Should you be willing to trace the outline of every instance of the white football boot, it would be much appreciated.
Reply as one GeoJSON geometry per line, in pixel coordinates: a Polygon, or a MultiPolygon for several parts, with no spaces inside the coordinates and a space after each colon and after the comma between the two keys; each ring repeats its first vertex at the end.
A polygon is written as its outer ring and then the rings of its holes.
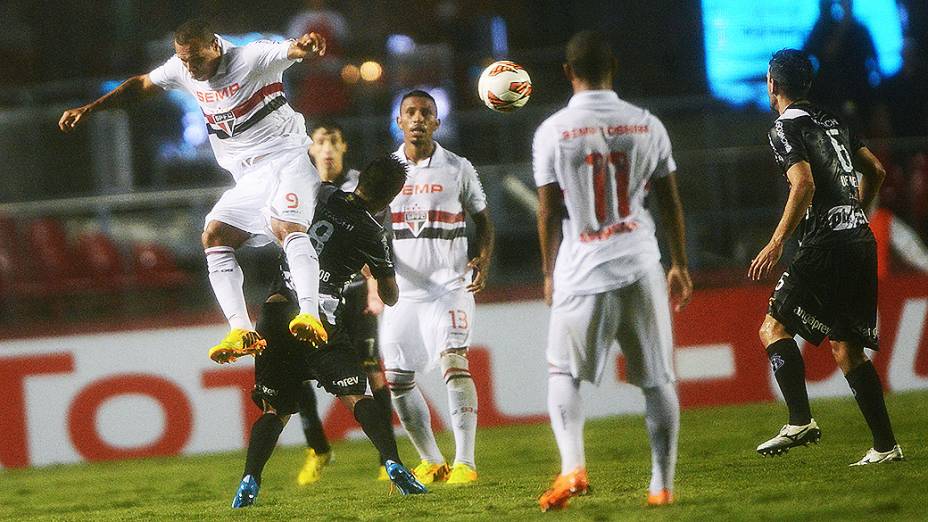
{"type": "Polygon", "coordinates": [[[821,431],[813,418],[809,423],[805,425],[784,425],[776,436],[761,444],[755,450],[763,456],[775,456],[787,453],[790,448],[798,446],[804,446],[813,443],[817,443],[821,437],[821,431]]]}
{"type": "Polygon", "coordinates": [[[877,451],[873,448],[869,449],[865,456],[860,460],[854,463],[850,464],[850,466],[859,466],[906,460],[900,447],[897,443],[891,450],[884,452],[877,451]]]}

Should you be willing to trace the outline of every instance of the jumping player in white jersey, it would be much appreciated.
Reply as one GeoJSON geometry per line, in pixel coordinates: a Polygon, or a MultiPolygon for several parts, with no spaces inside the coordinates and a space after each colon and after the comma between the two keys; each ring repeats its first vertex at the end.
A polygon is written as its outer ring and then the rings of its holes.
{"type": "Polygon", "coordinates": [[[441,147],[431,137],[440,125],[435,101],[427,92],[417,90],[406,94],[402,99],[397,123],[404,134],[404,142],[394,155],[409,166],[408,182],[390,205],[396,273],[400,296],[397,305],[384,310],[380,326],[381,351],[394,406],[404,427],[422,459],[413,472],[424,485],[443,480],[450,484],[467,484],[478,480],[474,452],[477,418],[476,388],[468,368],[467,352],[475,307],[473,294],[485,287],[494,243],[494,228],[487,209],[486,198],[475,169],[469,161],[441,147]],[[431,427],[428,407],[415,382],[415,373],[433,368],[440,363],[446,385],[456,448],[454,464],[450,469],[436,443],[431,427]],[[472,218],[476,228],[477,256],[468,262],[465,213],[472,218]]]}
{"type": "Polygon", "coordinates": [[[536,132],[533,147],[533,167],[540,200],[538,224],[545,282],[545,298],[551,309],[547,357],[549,365],[548,405],[551,423],[561,455],[561,473],[539,500],[542,511],[566,507],[570,497],[588,492],[583,439],[584,418],[579,389],[581,381],[598,383],[609,360],[611,343],[617,342],[626,358],[628,382],[641,388],[645,397],[646,424],[652,448],[652,474],[647,501],[652,505],[671,504],[675,466],[679,413],[672,359],[673,342],[667,286],[679,310],[691,299],[692,285],[687,268],[682,207],[676,186],[675,165],[667,132],[656,116],[619,98],[612,88],[616,61],[604,36],[587,30],[574,36],[567,45],[565,71],[575,93],[566,107],[543,122],[536,132]],[[665,281],[653,220],[643,201],[652,189],[666,230],[672,264],[665,281]]]}
{"type": "Polygon", "coordinates": [[[175,55],[150,73],[131,77],[109,93],[87,105],[65,111],[58,124],[62,131],[70,132],[94,112],[122,104],[168,89],[182,89],[195,97],[203,113],[217,163],[232,174],[237,185],[224,193],[207,217],[201,243],[205,249],[211,285],[232,330],[225,339],[210,350],[209,358],[221,363],[240,356],[259,352],[266,344],[254,330],[246,305],[243,290],[243,273],[235,257],[235,249],[242,245],[259,246],[275,239],[281,242],[290,266],[299,300],[300,312],[289,325],[295,336],[317,345],[326,341],[326,333],[317,316],[319,262],[306,231],[312,219],[320,179],[307,154],[308,138],[303,117],[288,105],[281,84],[283,70],[306,57],[325,54],[325,39],[313,32],[294,40],[283,42],[260,41],[238,47],[214,33],[207,21],[193,19],[179,26],[174,35],[175,55]]]}

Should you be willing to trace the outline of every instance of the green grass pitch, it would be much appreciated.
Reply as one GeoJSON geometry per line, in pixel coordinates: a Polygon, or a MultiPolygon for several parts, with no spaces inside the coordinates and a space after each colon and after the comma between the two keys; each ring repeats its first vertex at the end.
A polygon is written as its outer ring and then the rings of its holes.
{"type": "MultiPolygon", "coordinates": [[[[785,406],[772,404],[689,410],[682,414],[675,505],[649,509],[643,505],[651,464],[642,416],[627,416],[589,421],[586,428],[587,454],[592,494],[573,500],[566,511],[540,514],[535,500],[558,472],[557,453],[548,425],[538,425],[483,429],[478,434],[479,484],[465,487],[435,485],[429,494],[410,498],[388,493],[386,483],[375,481],[375,452],[366,440],[335,444],[336,459],[318,484],[301,489],[294,480],[303,456],[302,448],[278,448],[266,468],[257,506],[234,512],[229,506],[240,477],[245,452],[201,456],[0,471],[0,520],[54,519],[61,520],[225,520],[234,519],[347,521],[352,520],[613,520],[928,520],[928,494],[925,437],[928,432],[927,391],[888,395],[887,401],[897,435],[907,456],[907,462],[848,469],[871,445],[869,434],[852,398],[813,401],[813,412],[824,433],[820,445],[793,449],[786,457],[762,458],[753,451],[758,443],[773,435],[785,420],[785,406]]],[[[412,446],[402,436],[400,450],[409,465],[416,464],[412,446]]],[[[454,441],[446,432],[438,440],[448,456],[454,441]]]]}

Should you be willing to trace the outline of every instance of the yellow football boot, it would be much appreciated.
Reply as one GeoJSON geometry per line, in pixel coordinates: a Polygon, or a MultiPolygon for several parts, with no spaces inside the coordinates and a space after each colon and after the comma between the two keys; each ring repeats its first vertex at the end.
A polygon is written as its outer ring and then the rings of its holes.
{"type": "Polygon", "coordinates": [[[385,467],[386,466],[380,465],[382,466],[379,466],[378,474],[376,478],[377,481],[390,481],[390,479],[385,467]]]}
{"type": "Polygon", "coordinates": [[[451,469],[447,479],[447,484],[452,485],[459,485],[476,483],[478,475],[475,469],[468,465],[463,463],[455,463],[451,469]]]}
{"type": "Polygon", "coordinates": [[[289,330],[298,340],[310,343],[313,347],[318,347],[326,343],[328,339],[328,335],[321,321],[316,317],[308,313],[299,313],[289,324],[289,330]]]}
{"type": "Polygon", "coordinates": [[[303,486],[315,483],[320,480],[323,468],[329,464],[333,456],[332,450],[326,453],[318,454],[311,448],[306,449],[306,459],[298,475],[297,480],[298,485],[303,486]]]}
{"type": "Polygon", "coordinates": [[[237,358],[248,355],[257,355],[261,353],[267,345],[267,342],[255,331],[237,328],[231,330],[227,336],[217,345],[213,347],[209,350],[209,358],[215,362],[221,364],[234,362],[237,358]]]}
{"type": "Polygon", "coordinates": [[[432,463],[426,460],[422,460],[419,465],[414,468],[413,473],[419,482],[426,485],[447,480],[450,470],[449,466],[445,463],[439,464],[432,463]]]}

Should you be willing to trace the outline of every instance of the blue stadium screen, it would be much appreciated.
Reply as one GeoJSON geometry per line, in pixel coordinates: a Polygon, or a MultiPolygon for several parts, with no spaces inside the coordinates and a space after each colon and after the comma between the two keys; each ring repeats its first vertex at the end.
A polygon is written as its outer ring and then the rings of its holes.
{"type": "MultiPolygon", "coordinates": [[[[801,48],[820,15],[820,3],[828,10],[827,14],[836,18],[843,16],[842,1],[822,2],[818,0],[795,0],[787,2],[748,2],[741,0],[702,0],[707,79],[713,96],[736,105],[758,104],[762,109],[767,107],[765,79],[767,64],[772,53],[784,47],[801,48]]],[[[878,61],[870,84],[877,84],[881,78],[894,74],[901,67],[902,31],[903,16],[895,0],[855,0],[853,4],[853,16],[868,29],[874,43],[878,61]]]]}

